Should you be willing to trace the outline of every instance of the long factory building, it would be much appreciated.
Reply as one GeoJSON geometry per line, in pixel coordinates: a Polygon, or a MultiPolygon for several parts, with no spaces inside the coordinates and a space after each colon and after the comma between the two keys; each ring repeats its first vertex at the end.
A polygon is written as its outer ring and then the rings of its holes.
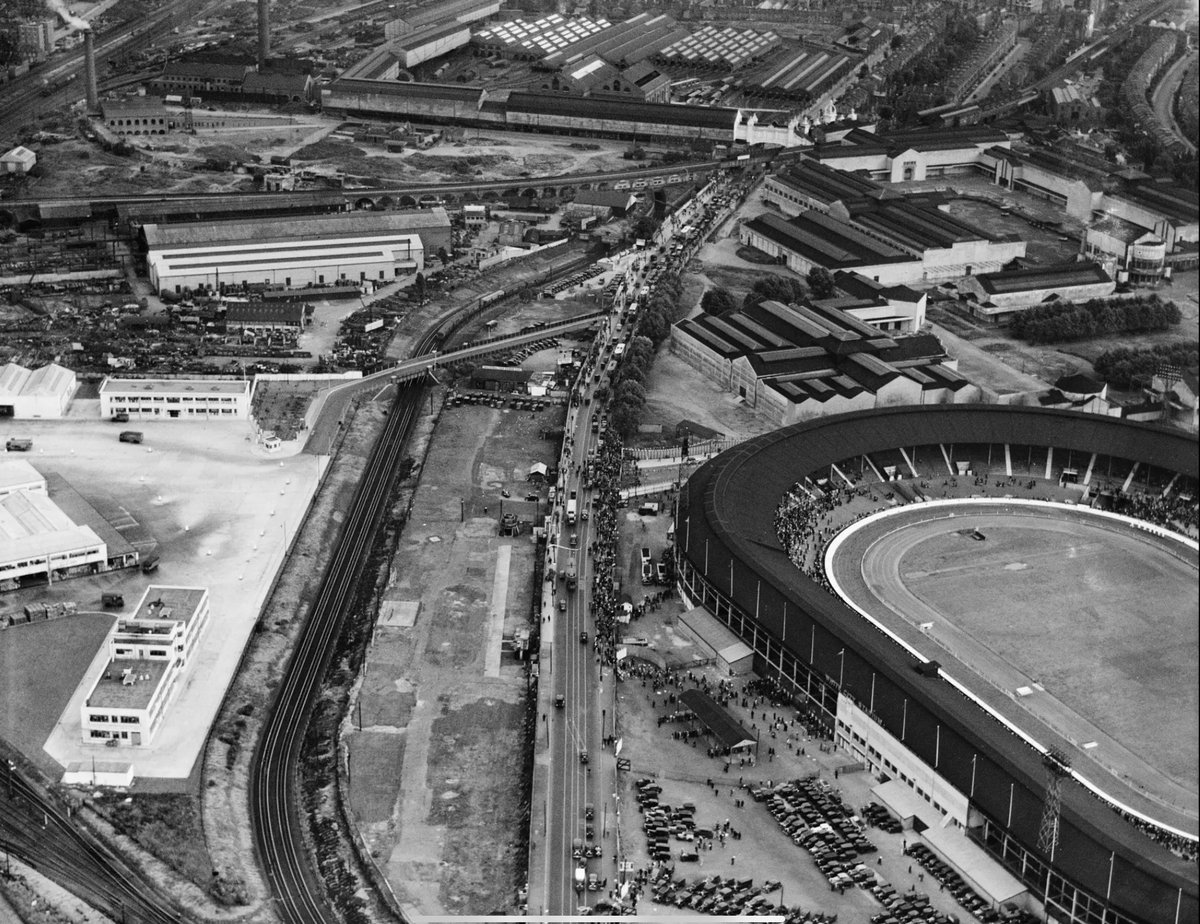
{"type": "Polygon", "coordinates": [[[240,286],[299,288],[370,281],[380,283],[421,271],[428,255],[451,246],[449,217],[442,207],[404,212],[361,212],[293,218],[264,218],[172,224],[146,224],[140,229],[151,280],[157,291],[181,291],[240,286]]]}

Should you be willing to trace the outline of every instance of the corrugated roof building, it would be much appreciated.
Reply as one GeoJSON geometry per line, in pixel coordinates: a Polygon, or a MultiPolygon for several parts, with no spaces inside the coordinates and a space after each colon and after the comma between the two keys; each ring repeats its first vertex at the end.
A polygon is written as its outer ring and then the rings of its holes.
{"type": "Polygon", "coordinates": [[[0,369],[0,415],[21,419],[59,419],[64,415],[77,387],[76,374],[72,371],[56,364],[50,364],[33,371],[14,363],[9,363],[0,369]]]}
{"type": "Polygon", "coordinates": [[[760,416],[774,424],[783,425],[816,416],[897,404],[955,403],[977,399],[980,391],[959,374],[936,336],[925,334],[895,337],[854,316],[852,310],[866,300],[843,298],[787,305],[770,300],[723,317],[705,315],[678,323],[672,330],[671,350],[712,381],[741,399],[760,416]]]}
{"type": "Polygon", "coordinates": [[[450,222],[444,208],[404,212],[364,212],[296,218],[257,218],[240,221],[218,221],[167,225],[148,224],[141,228],[152,282],[158,290],[218,289],[224,286],[274,286],[301,287],[388,280],[422,270],[426,253],[450,246],[450,222]]]}

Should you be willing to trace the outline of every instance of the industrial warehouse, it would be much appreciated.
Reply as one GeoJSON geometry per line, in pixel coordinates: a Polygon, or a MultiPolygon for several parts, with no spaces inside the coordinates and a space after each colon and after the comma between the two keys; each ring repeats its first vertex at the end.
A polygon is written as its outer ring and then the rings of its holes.
{"type": "Polygon", "coordinates": [[[30,583],[52,582],[136,565],[139,554],[100,514],[58,475],[44,476],[23,460],[0,460],[0,591],[14,590],[30,583]]]}
{"type": "Polygon", "coordinates": [[[882,299],[845,297],[790,306],[769,300],[722,317],[704,315],[677,323],[672,332],[670,349],[714,384],[734,394],[763,419],[779,426],[818,416],[897,404],[944,404],[979,400],[979,390],[958,373],[936,336],[925,333],[894,338],[854,316],[851,311],[887,305],[882,299]]]}
{"type": "Polygon", "coordinates": [[[336,284],[387,281],[417,273],[425,266],[426,255],[450,246],[450,221],[444,209],[436,208],[421,211],[320,216],[297,219],[266,219],[143,226],[141,233],[152,284],[157,291],[220,290],[224,287],[251,286],[298,288],[336,284]]]}

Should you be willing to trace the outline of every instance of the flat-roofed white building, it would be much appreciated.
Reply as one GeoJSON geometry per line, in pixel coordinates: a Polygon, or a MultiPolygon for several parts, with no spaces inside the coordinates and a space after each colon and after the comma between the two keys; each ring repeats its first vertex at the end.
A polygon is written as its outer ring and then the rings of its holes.
{"type": "Polygon", "coordinates": [[[8,416],[17,419],[57,419],[63,416],[77,388],[75,372],[56,364],[51,364],[32,370],[11,362],[0,368],[0,417],[8,416]]]}
{"type": "Polygon", "coordinates": [[[21,579],[33,575],[46,576],[50,581],[105,570],[107,561],[107,545],[89,526],[76,524],[48,497],[43,480],[40,488],[20,489],[0,494],[0,586],[12,587],[19,586],[21,579]]]}
{"type": "Polygon", "coordinates": [[[439,247],[451,248],[449,219],[443,207],[405,212],[362,212],[280,219],[274,217],[161,225],[149,223],[142,228],[151,280],[156,290],[181,292],[185,289],[219,289],[223,286],[297,287],[387,281],[419,272],[425,265],[425,253],[437,253],[439,247]]]}
{"type": "Polygon", "coordinates": [[[130,420],[209,419],[239,420],[248,418],[254,389],[254,379],[124,379],[105,377],[99,388],[101,418],[110,418],[116,414],[127,414],[130,420]]]}
{"type": "Polygon", "coordinates": [[[149,746],[166,717],[168,706],[181,686],[183,677],[210,620],[209,594],[206,588],[150,585],[131,616],[119,618],[105,643],[110,658],[89,684],[90,690],[81,708],[83,743],[140,747],[149,746]]]}
{"type": "Polygon", "coordinates": [[[30,463],[18,459],[0,458],[0,498],[21,491],[28,491],[44,495],[48,493],[46,480],[30,463]]]}

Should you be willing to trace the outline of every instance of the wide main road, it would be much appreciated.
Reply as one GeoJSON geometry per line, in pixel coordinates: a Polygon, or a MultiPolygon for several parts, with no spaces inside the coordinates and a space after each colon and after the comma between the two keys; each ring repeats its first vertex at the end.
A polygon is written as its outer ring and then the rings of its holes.
{"type": "MultiPolygon", "coordinates": [[[[602,694],[594,648],[595,633],[591,618],[592,574],[588,549],[593,540],[592,520],[583,520],[584,511],[590,511],[592,491],[583,487],[577,462],[588,455],[592,416],[598,412],[593,404],[579,402],[569,411],[567,464],[560,480],[566,499],[575,493],[577,512],[574,524],[569,521],[563,501],[561,519],[555,529],[555,567],[559,575],[573,571],[577,577],[577,590],[568,590],[566,580],[557,580],[557,601],[552,618],[551,695],[564,697],[564,708],[552,710],[550,718],[550,774],[547,795],[545,894],[545,914],[571,915],[595,893],[576,894],[577,868],[605,879],[604,856],[612,854],[604,848],[602,782],[608,760],[601,745],[602,694]],[[589,859],[572,857],[576,840],[588,847],[599,844],[601,856],[589,859]],[[590,804],[594,818],[585,817],[590,804]],[[586,837],[589,825],[594,837],[586,837]]],[[[593,363],[600,363],[600,340],[593,346],[593,361],[583,365],[581,380],[590,375],[593,363]]]]}

